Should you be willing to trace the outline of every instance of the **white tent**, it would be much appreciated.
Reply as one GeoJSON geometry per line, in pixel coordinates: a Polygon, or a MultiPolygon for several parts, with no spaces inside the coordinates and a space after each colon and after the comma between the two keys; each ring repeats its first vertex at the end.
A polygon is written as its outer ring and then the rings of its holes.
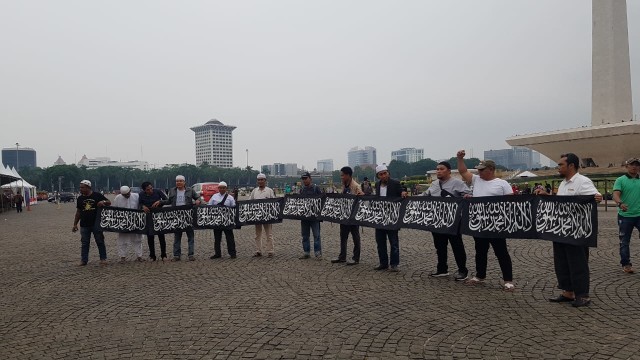
{"type": "Polygon", "coordinates": [[[539,176],[533,173],[528,171],[524,171],[516,176],[516,178],[528,178],[537,177],[539,176]]]}
{"type": "Polygon", "coordinates": [[[20,193],[23,197],[25,199],[25,203],[32,205],[37,204],[37,191],[36,187],[32,185],[22,178],[19,174],[13,167],[10,171],[8,167],[4,170],[10,172],[14,177],[18,179],[8,184],[2,185],[1,189],[10,189],[12,194],[20,193]]]}

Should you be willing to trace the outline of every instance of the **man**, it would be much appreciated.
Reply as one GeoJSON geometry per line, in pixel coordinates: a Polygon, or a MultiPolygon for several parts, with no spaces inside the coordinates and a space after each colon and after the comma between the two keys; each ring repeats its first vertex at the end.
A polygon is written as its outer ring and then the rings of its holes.
{"type": "MultiPolygon", "coordinates": [[[[226,240],[228,253],[231,259],[236,259],[236,249],[233,229],[213,229],[214,239],[214,255],[209,258],[214,259],[221,258],[221,247],[222,233],[224,232],[226,240]]],[[[214,194],[209,201],[208,205],[218,206],[235,207],[236,203],[234,198],[231,194],[227,193],[227,183],[223,181],[218,184],[218,193],[214,194]]]]}
{"type": "MultiPolygon", "coordinates": [[[[199,196],[191,187],[186,187],[185,177],[179,174],[176,178],[176,187],[170,189],[169,192],[168,199],[164,200],[161,200],[160,205],[169,205],[173,207],[182,206],[192,206],[193,204],[200,205],[199,196]]],[[[192,227],[188,227],[183,230],[179,230],[174,233],[173,255],[172,262],[181,261],[181,241],[183,232],[186,232],[188,241],[188,257],[189,261],[195,261],[194,250],[194,231],[192,227]]]]}
{"type": "MultiPolygon", "coordinates": [[[[322,257],[320,229],[320,221],[316,220],[301,220],[301,230],[303,251],[304,253],[299,259],[306,259],[310,258],[310,232],[313,232],[314,242],[314,254],[317,259],[321,261],[322,257]]],[[[301,178],[303,185],[300,190],[300,195],[322,195],[322,190],[317,185],[313,183],[309,172],[306,172],[301,175],[301,178]]]]}
{"type": "MultiPolygon", "coordinates": [[[[559,287],[563,292],[557,297],[549,299],[550,302],[571,302],[572,306],[579,307],[590,305],[589,290],[590,276],[588,263],[589,249],[586,247],[553,242],[554,265],[559,287]]],[[[564,178],[558,188],[557,195],[562,196],[593,195],[598,203],[602,200],[602,196],[597,190],[590,179],[578,173],[580,166],[580,162],[578,156],[572,153],[562,154],[558,166],[558,172],[564,178]]],[[[537,195],[545,195],[546,191],[538,191],[537,195]]]]}
{"type": "MultiPolygon", "coordinates": [[[[149,182],[143,182],[141,185],[141,191],[139,195],[139,200],[140,208],[146,212],[144,213],[149,213],[151,209],[161,207],[161,201],[167,199],[166,195],[158,189],[154,189],[153,185],[149,182]]],[[[149,249],[150,259],[152,261],[156,261],[155,243],[153,231],[149,234],[147,234],[147,240],[149,249]]],[[[167,258],[165,234],[158,234],[159,244],[160,242],[161,258],[162,262],[167,258]]]]}
{"type": "MultiPolygon", "coordinates": [[[[398,236],[399,230],[391,230],[375,229],[375,237],[377,245],[377,249],[379,258],[379,264],[374,270],[384,270],[390,267],[390,271],[397,272],[399,263],[399,238],[398,236]],[[387,246],[387,238],[389,239],[390,249],[390,260],[387,246]]],[[[385,164],[376,166],[376,177],[380,180],[375,183],[377,197],[388,197],[395,198],[400,197],[404,198],[408,195],[406,191],[399,181],[391,178],[387,168],[385,164]]]]}
{"type": "MultiPolygon", "coordinates": [[[[486,238],[474,237],[476,256],[475,254],[476,266],[476,275],[470,279],[466,280],[465,284],[474,285],[483,283],[486,277],[486,273],[489,247],[493,247],[501,269],[504,281],[503,290],[507,291],[511,291],[515,290],[515,285],[513,284],[512,263],[508,250],[505,238],[486,238]]],[[[497,178],[495,174],[496,165],[494,161],[490,160],[485,160],[475,167],[478,171],[478,176],[469,172],[464,161],[465,151],[460,149],[457,154],[458,171],[466,183],[473,186],[473,190],[472,197],[478,197],[512,195],[513,193],[511,186],[504,180],[497,178]]]]}
{"type": "Polygon", "coordinates": [[[630,259],[630,241],[634,226],[640,233],[640,159],[636,158],[631,158],[626,163],[627,174],[620,177],[615,181],[613,189],[613,199],[619,208],[618,213],[618,218],[620,245],[620,250],[621,264],[625,273],[634,273],[630,259]]]}
{"type": "Polygon", "coordinates": [[[106,248],[104,240],[104,235],[100,228],[96,225],[97,207],[111,206],[111,202],[103,195],[97,192],[93,192],[91,187],[92,185],[89,180],[82,180],[80,183],[80,195],[77,200],[77,209],[72,230],[74,233],[78,231],[78,223],[80,223],[81,243],[81,261],[79,266],[87,266],[91,235],[92,233],[99,251],[100,265],[107,265],[107,259],[106,248]]]}
{"type": "MultiPolygon", "coordinates": [[[[132,233],[118,233],[117,238],[118,254],[120,258],[120,262],[123,263],[126,261],[127,251],[130,244],[133,245],[134,252],[139,262],[144,261],[142,257],[142,239],[140,234],[132,233]]],[[[139,209],[139,194],[131,193],[131,189],[127,186],[121,186],[120,190],[120,194],[116,196],[113,202],[114,207],[130,209],[139,209]]]]}
{"type": "MultiPolygon", "coordinates": [[[[358,265],[360,258],[361,246],[361,242],[358,225],[346,225],[340,224],[340,253],[337,259],[331,260],[331,263],[346,263],[346,265],[358,265]],[[350,233],[351,233],[354,244],[353,252],[353,256],[350,261],[346,262],[347,245],[348,237],[350,233]]],[[[343,194],[364,195],[364,194],[359,184],[352,179],[353,171],[350,167],[346,166],[340,170],[341,174],[341,179],[343,187],[343,194]]]]}
{"type": "MultiPolygon", "coordinates": [[[[438,261],[436,271],[429,275],[433,277],[449,276],[447,259],[448,243],[450,243],[458,269],[454,277],[455,281],[465,281],[468,277],[468,270],[466,266],[466,254],[461,234],[451,235],[432,232],[434,244],[436,251],[438,261]]],[[[431,185],[422,195],[426,196],[443,197],[462,197],[471,193],[467,185],[461,180],[451,176],[451,167],[450,163],[446,161],[441,161],[436,168],[436,174],[438,181],[433,181],[431,185]]]]}
{"type": "Polygon", "coordinates": [[[24,199],[20,192],[20,189],[18,189],[18,192],[14,195],[13,200],[16,207],[16,209],[17,213],[21,213],[24,199]]]}
{"type": "Polygon", "coordinates": [[[366,195],[372,195],[373,191],[373,187],[372,187],[370,182],[367,177],[364,177],[362,185],[362,190],[365,196],[366,195]]]}
{"type": "MultiPolygon", "coordinates": [[[[264,230],[266,238],[265,244],[268,257],[274,257],[274,249],[272,229],[272,224],[255,224],[255,233],[256,251],[253,257],[258,257],[262,256],[262,234],[264,230]]],[[[266,199],[271,198],[275,198],[275,194],[272,189],[266,186],[266,175],[260,172],[257,176],[257,187],[253,189],[250,195],[250,200],[266,199]]]]}

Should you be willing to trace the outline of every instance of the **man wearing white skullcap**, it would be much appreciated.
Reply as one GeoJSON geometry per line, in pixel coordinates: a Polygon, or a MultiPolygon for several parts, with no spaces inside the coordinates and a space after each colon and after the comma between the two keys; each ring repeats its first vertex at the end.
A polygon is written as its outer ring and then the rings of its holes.
{"type": "Polygon", "coordinates": [[[77,198],[76,212],[73,225],[72,232],[78,231],[78,223],[80,224],[81,242],[81,261],[79,265],[83,266],[87,265],[90,245],[91,234],[93,234],[99,253],[101,265],[107,265],[107,256],[103,233],[100,227],[96,225],[97,207],[109,206],[111,203],[105,196],[98,192],[92,192],[92,183],[88,180],[82,180],[80,183],[80,191],[81,195],[77,198]]]}
{"type": "MultiPolygon", "coordinates": [[[[141,262],[145,260],[142,257],[142,237],[140,234],[130,233],[117,233],[117,241],[118,253],[121,263],[125,262],[129,245],[131,244],[138,261],[141,262]]],[[[115,197],[112,206],[120,208],[133,209],[139,209],[139,194],[131,192],[130,188],[127,186],[122,186],[120,189],[120,194],[115,197]]]]}
{"type": "MultiPolygon", "coordinates": [[[[258,257],[262,256],[262,233],[264,229],[266,237],[265,245],[266,247],[268,257],[274,257],[274,250],[272,228],[272,224],[255,224],[255,232],[256,252],[253,257],[258,257]]],[[[266,186],[266,175],[260,172],[257,176],[257,181],[258,187],[254,188],[250,196],[250,200],[275,198],[275,194],[272,189],[266,186]]]]}
{"type": "MultiPolygon", "coordinates": [[[[161,205],[168,205],[173,207],[180,206],[185,206],[200,205],[199,196],[190,186],[186,186],[185,177],[179,174],[176,178],[176,187],[169,189],[168,199],[161,201],[161,205]]],[[[186,232],[188,241],[188,258],[191,262],[195,260],[194,251],[194,231],[192,227],[189,227],[183,230],[177,230],[174,234],[173,257],[171,261],[181,261],[181,241],[183,232],[186,232]]]]}
{"type": "MultiPolygon", "coordinates": [[[[388,269],[395,272],[398,271],[399,259],[399,230],[393,230],[375,229],[375,236],[379,259],[379,265],[374,270],[383,270],[388,269]],[[387,243],[388,238],[390,251],[388,252],[387,243]]],[[[407,193],[403,185],[397,180],[391,178],[386,164],[376,166],[376,176],[378,180],[375,185],[377,197],[392,197],[390,198],[406,197],[407,193]]]]}
{"type": "MultiPolygon", "coordinates": [[[[214,255],[209,258],[214,259],[221,258],[221,247],[222,233],[224,232],[227,244],[227,250],[229,255],[232,259],[236,258],[236,250],[233,229],[213,229],[214,239],[214,255]]],[[[214,194],[209,201],[208,205],[216,206],[235,207],[236,203],[234,197],[227,192],[227,186],[226,182],[220,182],[218,185],[218,193],[214,194]]]]}

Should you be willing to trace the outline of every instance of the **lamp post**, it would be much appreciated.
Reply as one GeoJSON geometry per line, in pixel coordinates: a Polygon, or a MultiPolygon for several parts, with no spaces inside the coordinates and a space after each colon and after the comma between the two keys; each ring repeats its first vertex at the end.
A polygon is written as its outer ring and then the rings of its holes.
{"type": "Polygon", "coordinates": [[[246,152],[246,168],[248,172],[248,178],[247,185],[249,185],[250,181],[250,174],[248,162],[249,155],[249,151],[247,147],[246,152]]]}
{"type": "Polygon", "coordinates": [[[17,142],[15,143],[16,147],[16,171],[19,171],[19,143],[17,142]]]}

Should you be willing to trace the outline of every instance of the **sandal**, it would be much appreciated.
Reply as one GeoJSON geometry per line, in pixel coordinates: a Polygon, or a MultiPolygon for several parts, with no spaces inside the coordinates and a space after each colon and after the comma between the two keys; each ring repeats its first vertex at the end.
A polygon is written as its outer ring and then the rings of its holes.
{"type": "Polygon", "coordinates": [[[503,286],[503,291],[506,291],[511,292],[515,291],[515,285],[511,282],[505,282],[503,286]]]}

